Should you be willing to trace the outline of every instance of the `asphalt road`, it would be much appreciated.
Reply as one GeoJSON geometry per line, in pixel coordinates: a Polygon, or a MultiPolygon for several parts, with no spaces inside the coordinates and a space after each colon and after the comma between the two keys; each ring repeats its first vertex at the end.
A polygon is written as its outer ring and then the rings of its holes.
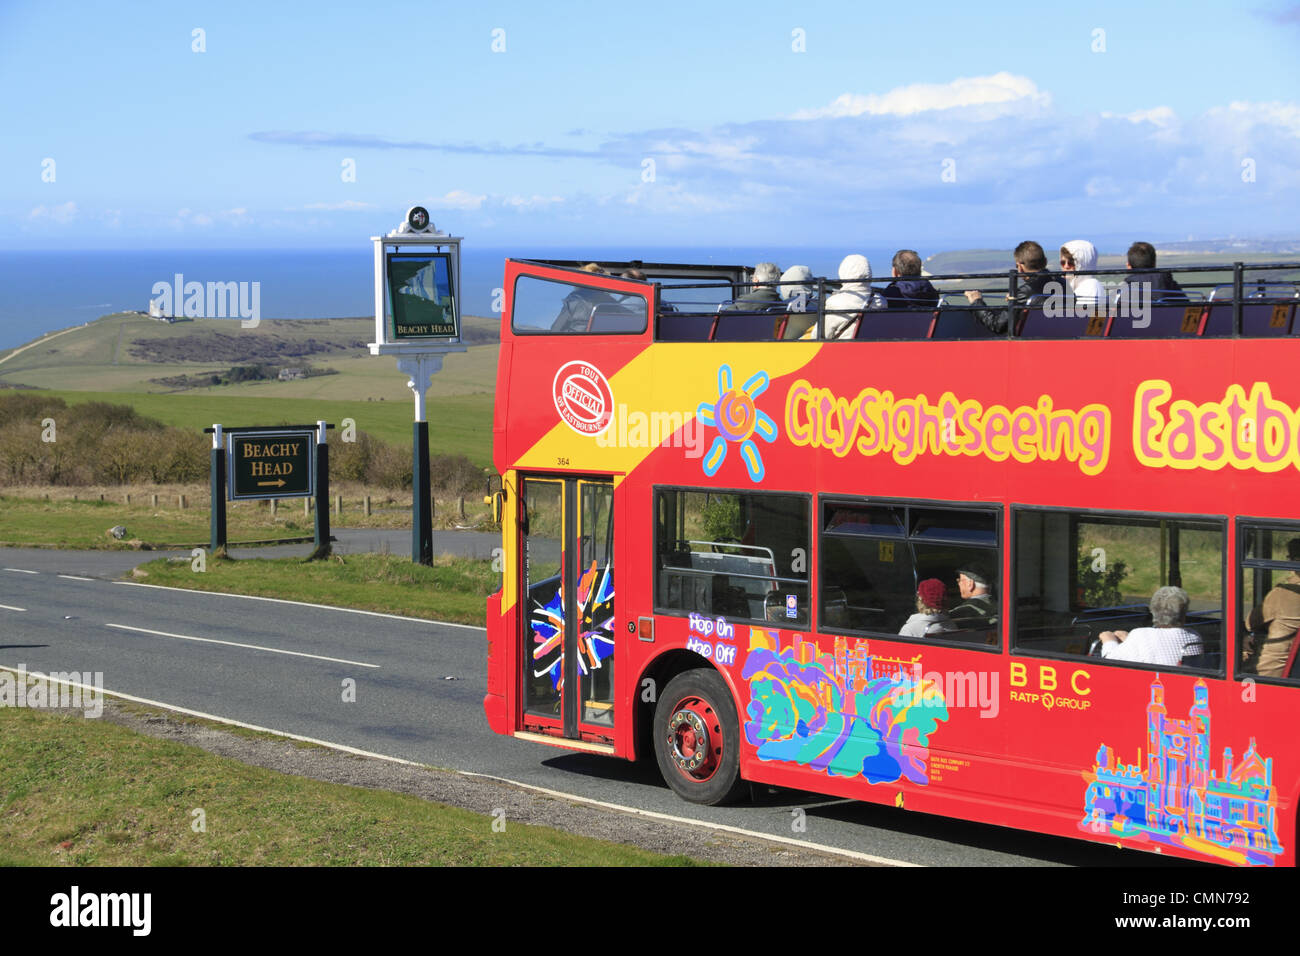
{"type": "MultiPolygon", "coordinates": [[[[681,802],[663,783],[651,761],[637,766],[614,758],[571,753],[490,733],[481,711],[485,685],[485,638],[483,629],[257,599],[151,587],[118,580],[136,564],[159,554],[0,549],[0,665],[39,671],[102,672],[105,689],[265,727],[441,767],[482,773],[589,798],[913,863],[933,865],[1151,865],[1169,861],[1143,854],[790,791],[763,792],[752,802],[719,809],[681,802]],[[791,833],[791,811],[798,806],[806,812],[806,833],[791,833]],[[355,702],[344,702],[344,683],[355,680],[355,702]]],[[[490,535],[453,537],[434,548],[473,554],[490,535]]]]}

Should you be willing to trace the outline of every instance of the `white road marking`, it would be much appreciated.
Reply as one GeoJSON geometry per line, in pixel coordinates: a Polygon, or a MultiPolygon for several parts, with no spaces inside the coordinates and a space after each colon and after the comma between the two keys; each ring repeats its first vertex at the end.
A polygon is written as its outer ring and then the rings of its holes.
{"type": "Polygon", "coordinates": [[[257,645],[184,635],[106,622],[106,627],[170,638],[209,643],[314,659],[377,669],[380,665],[280,649],[257,645]]]}
{"type": "Polygon", "coordinates": [[[188,588],[182,588],[125,581],[118,581],[113,583],[129,586],[158,589],[225,597],[264,601],[329,610],[418,623],[428,623],[448,627],[486,631],[485,627],[460,623],[429,619],[305,602],[259,596],[236,594],[188,588]]]}
{"type": "Polygon", "coordinates": [[[86,577],[64,574],[58,574],[57,576],[64,579],[83,581],[93,581],[96,579],[86,577]]]}
{"type": "Polygon", "coordinates": [[[4,570],[13,572],[17,573],[34,574],[39,574],[39,571],[15,568],[10,567],[6,567],[4,570]]]}
{"type": "MultiPolygon", "coordinates": [[[[487,779],[581,803],[699,828],[721,831],[760,840],[796,846],[800,848],[870,863],[903,867],[917,867],[923,865],[789,838],[722,824],[690,819],[592,799],[578,795],[523,783],[506,778],[460,770],[450,770],[460,776],[487,779]]],[[[437,768],[419,762],[252,724],[167,703],[68,681],[59,680],[53,682],[95,691],[133,702],[160,707],[191,716],[258,732],[267,733],[324,747],[332,750],[437,772],[437,768]]],[[[18,673],[18,668],[0,664],[0,668],[18,673]]],[[[27,675],[52,680],[44,675],[29,671],[27,675]]]]}
{"type": "Polygon", "coordinates": [[[21,612],[25,612],[27,609],[18,607],[0,604],[0,608],[13,611],[21,612]]]}

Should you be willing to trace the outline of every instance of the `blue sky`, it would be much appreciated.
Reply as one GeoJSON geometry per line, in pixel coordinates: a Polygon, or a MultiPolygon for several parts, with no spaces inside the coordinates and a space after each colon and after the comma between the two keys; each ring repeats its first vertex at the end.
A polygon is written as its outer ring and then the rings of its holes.
{"type": "Polygon", "coordinates": [[[911,246],[1005,246],[1030,236],[1051,245],[1068,238],[1124,238],[1300,237],[1300,4],[1228,3],[997,5],[993,16],[973,4],[751,3],[209,3],[32,3],[0,2],[0,248],[348,247],[396,224],[407,205],[425,203],[439,226],[485,246],[556,244],[911,246]]]}

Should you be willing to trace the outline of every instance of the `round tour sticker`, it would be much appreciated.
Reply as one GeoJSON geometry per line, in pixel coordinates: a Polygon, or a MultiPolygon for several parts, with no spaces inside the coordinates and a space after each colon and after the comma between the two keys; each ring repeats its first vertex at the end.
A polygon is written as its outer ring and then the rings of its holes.
{"type": "Polygon", "coordinates": [[[553,400],[561,419],[579,434],[591,436],[599,435],[608,427],[612,419],[614,406],[611,388],[603,373],[588,362],[577,360],[564,364],[557,372],[553,384],[553,400]]]}

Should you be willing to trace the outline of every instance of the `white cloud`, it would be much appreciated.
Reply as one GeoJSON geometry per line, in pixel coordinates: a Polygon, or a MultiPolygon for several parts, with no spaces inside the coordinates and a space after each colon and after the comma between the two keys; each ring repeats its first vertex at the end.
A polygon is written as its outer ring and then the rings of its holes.
{"type": "Polygon", "coordinates": [[[476,195],[460,189],[452,189],[442,196],[426,200],[423,205],[435,209],[479,210],[488,196],[481,194],[476,195]]]}
{"type": "Polygon", "coordinates": [[[48,207],[42,204],[35,207],[28,213],[28,219],[36,221],[48,220],[61,224],[69,223],[77,216],[78,210],[75,201],[69,201],[62,204],[48,207]]]}
{"type": "Polygon", "coordinates": [[[1005,72],[1000,72],[989,76],[958,78],[948,83],[934,84],[920,83],[897,87],[882,94],[843,93],[828,106],[799,111],[792,118],[801,120],[834,117],[883,116],[909,116],[918,113],[964,107],[1022,105],[1045,108],[1051,105],[1050,95],[1039,91],[1033,80],[1005,72]]]}
{"type": "Polygon", "coordinates": [[[354,200],[346,200],[339,202],[323,202],[309,203],[302,207],[305,210],[338,211],[346,211],[370,209],[375,208],[375,204],[354,200]]]}
{"type": "Polygon", "coordinates": [[[1105,111],[1100,114],[1103,119],[1121,118],[1135,124],[1148,123],[1160,128],[1172,127],[1178,122],[1178,118],[1172,109],[1166,106],[1161,106],[1150,109],[1134,111],[1126,114],[1117,114],[1105,111]]]}
{"type": "Polygon", "coordinates": [[[503,205],[517,209],[532,208],[544,208],[565,202],[565,198],[561,196],[543,196],[535,194],[529,197],[519,195],[506,197],[501,200],[503,205]]]}

